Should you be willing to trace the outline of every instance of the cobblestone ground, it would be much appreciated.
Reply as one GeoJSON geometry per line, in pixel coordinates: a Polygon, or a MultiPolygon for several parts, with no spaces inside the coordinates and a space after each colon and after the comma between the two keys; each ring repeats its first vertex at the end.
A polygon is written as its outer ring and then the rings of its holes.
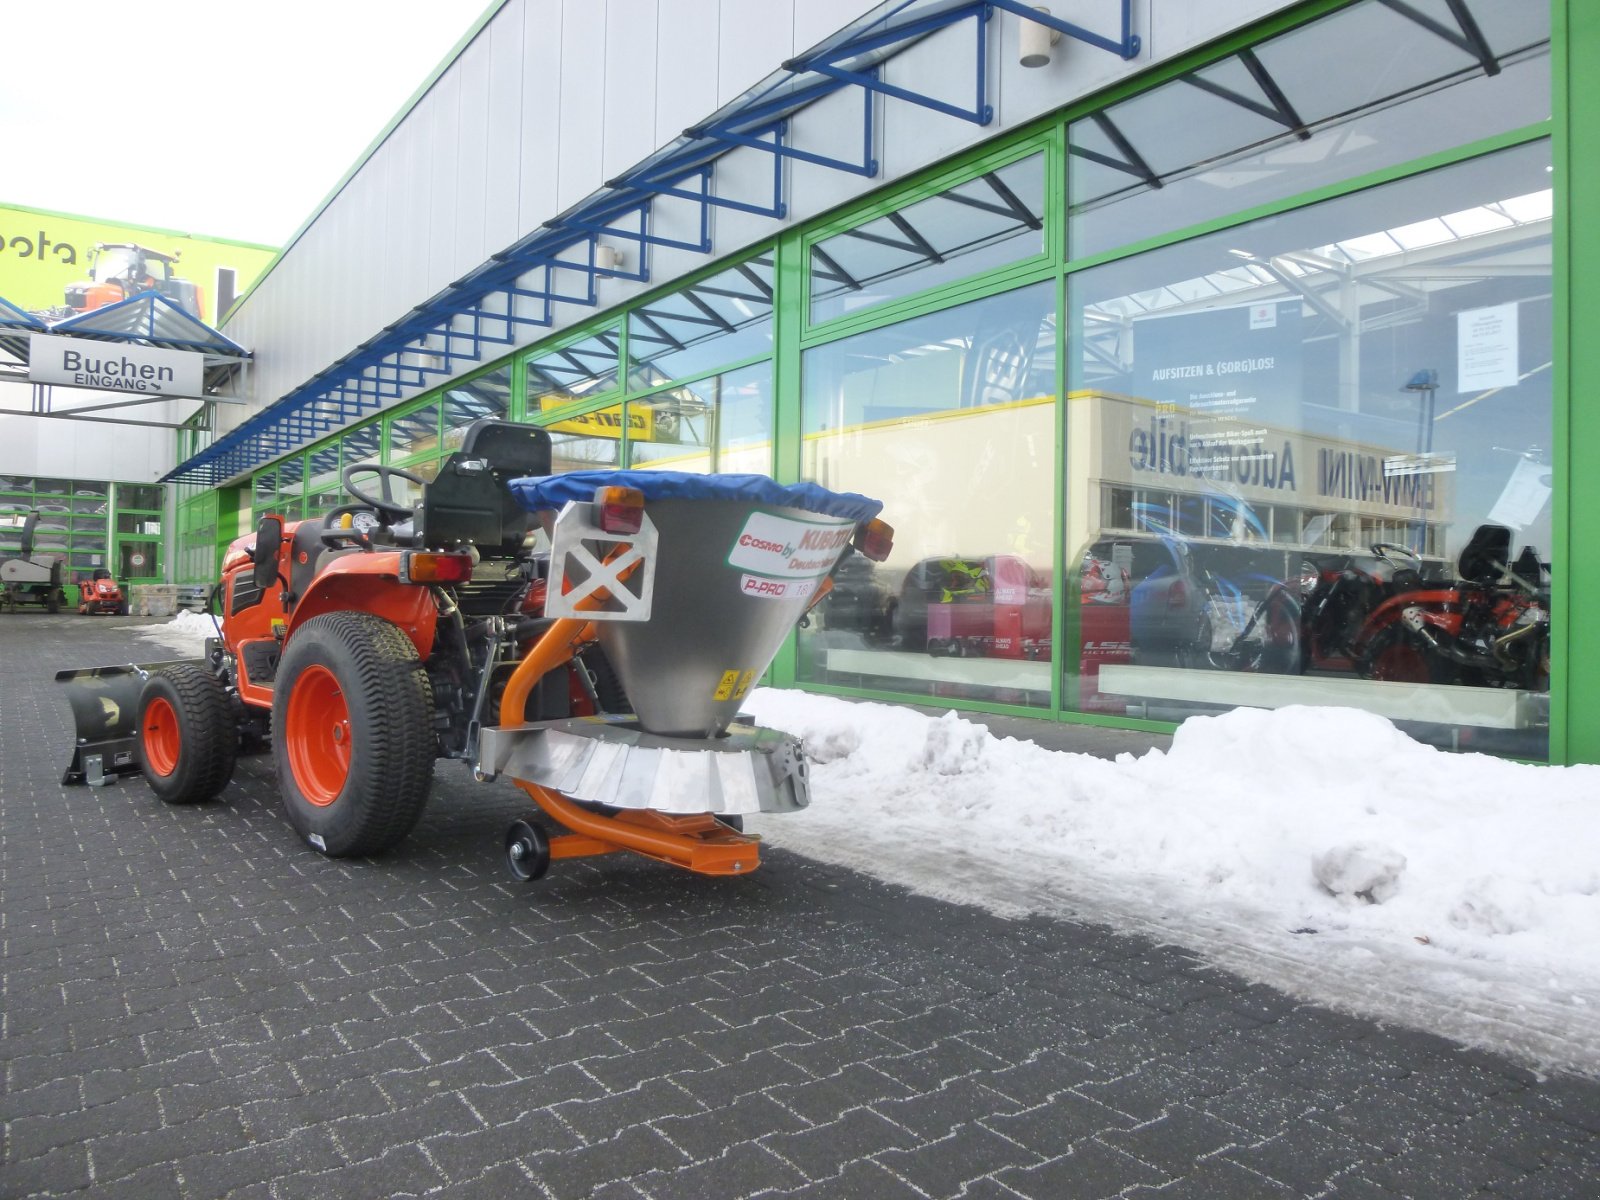
{"type": "Polygon", "coordinates": [[[624,857],[557,865],[543,884],[517,886],[503,873],[498,846],[506,822],[525,808],[509,787],[471,785],[458,765],[445,763],[421,829],[383,861],[329,862],[298,843],[279,814],[268,759],[245,760],[221,804],[164,808],[138,780],[100,789],[59,787],[70,744],[67,710],[50,678],[57,668],[140,657],[122,619],[0,615],[0,1052],[4,1138],[0,1196],[176,1197],[546,1196],[555,1198],[998,1197],[1590,1197],[1600,1173],[1600,1083],[1536,1077],[1505,1060],[1296,1002],[1203,966],[1181,951],[1058,921],[1004,922],[774,852],[757,876],[719,882],[624,857]]]}

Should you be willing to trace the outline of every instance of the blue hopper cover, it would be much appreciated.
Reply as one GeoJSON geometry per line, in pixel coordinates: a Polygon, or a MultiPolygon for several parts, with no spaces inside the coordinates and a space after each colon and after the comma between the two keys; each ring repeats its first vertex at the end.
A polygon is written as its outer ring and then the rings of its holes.
{"type": "Polygon", "coordinates": [[[883,509],[881,502],[859,494],[834,492],[813,483],[780,484],[761,474],[697,474],[665,471],[607,470],[524,477],[510,480],[509,487],[523,507],[531,511],[558,509],[570,501],[591,502],[598,487],[617,486],[637,489],[649,500],[684,499],[715,500],[740,500],[770,506],[796,508],[821,515],[860,521],[871,519],[883,509]]]}

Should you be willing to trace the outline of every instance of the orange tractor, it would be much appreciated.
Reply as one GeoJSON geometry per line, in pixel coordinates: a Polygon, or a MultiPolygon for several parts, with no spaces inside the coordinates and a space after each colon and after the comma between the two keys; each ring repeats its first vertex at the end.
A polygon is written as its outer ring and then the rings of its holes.
{"type": "Polygon", "coordinates": [[[193,282],[176,276],[174,270],[179,256],[158,251],[133,243],[98,243],[89,253],[89,280],[69,284],[65,290],[66,307],[76,313],[82,313],[116,303],[147,291],[155,291],[198,318],[204,319],[202,290],[193,282]]]}
{"type": "Polygon", "coordinates": [[[102,567],[94,569],[90,578],[80,579],[78,613],[82,615],[129,615],[130,606],[124,592],[108,569],[102,567]]]}
{"type": "Polygon", "coordinates": [[[229,783],[241,742],[271,746],[288,823],[326,856],[376,855],[407,837],[424,810],[436,759],[460,759],[479,781],[510,777],[539,807],[506,831],[505,860],[517,879],[538,879],[552,860],[629,850],[704,874],[736,874],[758,866],[758,839],[741,831],[744,814],[792,811],[808,803],[804,757],[795,738],[740,722],[737,709],[804,612],[828,593],[837,563],[855,550],[881,561],[893,539],[875,500],[762,478],[641,471],[550,474],[550,435],[535,427],[481,419],[431,482],[391,466],[351,465],[342,478],[352,502],[290,525],[271,515],[229,549],[215,596],[222,614],[204,661],[61,672],[78,726],[76,752],[64,782],[97,782],[140,770],[158,796],[175,805],[211,800],[229,783]],[[414,505],[395,498],[397,480],[419,491],[414,505]]]}

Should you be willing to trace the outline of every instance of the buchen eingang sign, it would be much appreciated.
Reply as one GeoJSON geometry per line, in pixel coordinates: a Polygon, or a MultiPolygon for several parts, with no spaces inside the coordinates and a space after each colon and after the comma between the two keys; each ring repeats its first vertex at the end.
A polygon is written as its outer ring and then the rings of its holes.
{"type": "Polygon", "coordinates": [[[203,397],[203,354],[133,345],[122,345],[34,333],[30,338],[29,377],[32,382],[155,396],[203,397]]]}

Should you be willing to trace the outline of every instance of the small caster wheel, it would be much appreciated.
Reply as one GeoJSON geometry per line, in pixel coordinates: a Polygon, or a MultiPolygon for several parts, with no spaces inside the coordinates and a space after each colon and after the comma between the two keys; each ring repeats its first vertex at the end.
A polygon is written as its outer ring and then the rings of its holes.
{"type": "Polygon", "coordinates": [[[505,835],[506,862],[512,876],[521,882],[532,882],[544,876],[550,864],[550,850],[548,837],[540,825],[531,819],[520,819],[511,824],[505,835]]]}

